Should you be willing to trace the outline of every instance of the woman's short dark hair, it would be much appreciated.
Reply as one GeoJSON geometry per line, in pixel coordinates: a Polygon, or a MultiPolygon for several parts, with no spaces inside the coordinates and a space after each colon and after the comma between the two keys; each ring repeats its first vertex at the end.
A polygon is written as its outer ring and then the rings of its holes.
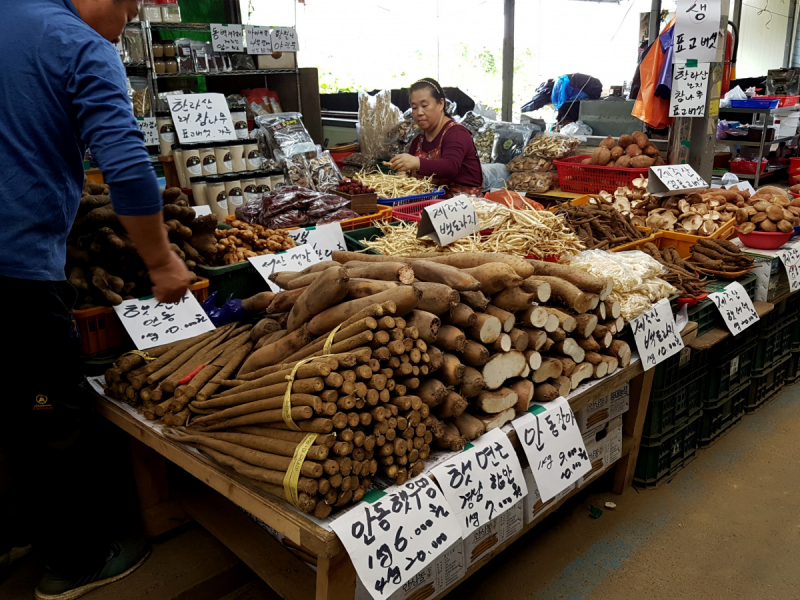
{"type": "Polygon", "coordinates": [[[429,78],[424,78],[414,83],[409,89],[409,98],[412,93],[426,89],[430,90],[431,96],[438,102],[446,99],[446,96],[440,84],[435,79],[429,78]]]}

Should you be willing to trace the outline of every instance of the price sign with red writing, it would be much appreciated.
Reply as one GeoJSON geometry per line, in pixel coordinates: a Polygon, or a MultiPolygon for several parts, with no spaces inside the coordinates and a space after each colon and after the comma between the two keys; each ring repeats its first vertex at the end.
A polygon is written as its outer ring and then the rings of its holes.
{"type": "Polygon", "coordinates": [[[387,599],[407,581],[416,575],[460,538],[461,532],[456,515],[443,494],[428,477],[418,477],[400,486],[387,489],[387,493],[375,491],[368,493],[361,504],[334,521],[331,525],[349,554],[357,574],[374,599],[387,599]]]}
{"type": "Polygon", "coordinates": [[[543,502],[550,500],[591,470],[591,462],[572,410],[567,400],[562,396],[546,404],[534,404],[525,415],[515,419],[512,423],[515,428],[530,465],[543,502]]]}
{"type": "Polygon", "coordinates": [[[191,292],[187,291],[186,295],[176,303],[163,303],[151,297],[125,301],[114,308],[123,325],[139,350],[145,350],[153,347],[187,339],[215,329],[207,315],[191,292]]]}

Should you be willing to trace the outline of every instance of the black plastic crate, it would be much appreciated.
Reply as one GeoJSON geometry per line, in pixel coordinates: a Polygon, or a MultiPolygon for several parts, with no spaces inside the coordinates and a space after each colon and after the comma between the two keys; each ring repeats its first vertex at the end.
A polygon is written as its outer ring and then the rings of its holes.
{"type": "Polygon", "coordinates": [[[787,384],[791,384],[796,382],[800,376],[800,352],[793,351],[790,356],[787,371],[786,380],[787,384]]]}
{"type": "Polygon", "coordinates": [[[706,447],[710,445],[741,421],[749,394],[749,384],[745,383],[712,403],[704,402],[699,435],[699,447],[706,447]]]}
{"type": "MultiPolygon", "coordinates": [[[[749,334],[747,329],[738,336],[728,338],[705,352],[714,354],[708,361],[709,365],[702,380],[704,408],[729,394],[733,390],[735,390],[748,383],[751,377],[757,341],[756,330],[749,334]],[[737,338],[741,338],[738,343],[730,343],[737,338]],[[723,347],[718,350],[718,345],[723,347]]],[[[748,329],[756,329],[752,327],[748,329]]]]}
{"type": "Polygon", "coordinates": [[[651,399],[657,400],[669,397],[690,382],[698,378],[706,370],[709,353],[692,349],[687,346],[680,352],[670,357],[655,367],[653,383],[651,390],[651,399]]]}
{"type": "Polygon", "coordinates": [[[783,321],[776,324],[765,323],[766,327],[761,328],[755,351],[752,372],[752,377],[760,377],[791,354],[794,323],[796,319],[796,315],[788,321],[783,321]]]}
{"type": "Polygon", "coordinates": [[[641,444],[634,476],[634,484],[641,487],[653,487],[667,481],[690,462],[696,456],[702,413],[698,413],[657,444],[641,444]]]}
{"type": "Polygon", "coordinates": [[[658,398],[651,396],[648,406],[642,437],[642,444],[660,444],[665,437],[671,436],[673,430],[680,427],[700,410],[702,406],[702,386],[699,379],[702,374],[697,374],[694,379],[685,382],[683,386],[675,390],[668,396],[658,398]]]}
{"type": "Polygon", "coordinates": [[[780,393],[787,382],[790,366],[790,360],[791,356],[787,356],[781,361],[762,375],[758,376],[752,378],[749,388],[747,401],[745,405],[745,410],[748,414],[754,412],[776,397],[780,393]]]}

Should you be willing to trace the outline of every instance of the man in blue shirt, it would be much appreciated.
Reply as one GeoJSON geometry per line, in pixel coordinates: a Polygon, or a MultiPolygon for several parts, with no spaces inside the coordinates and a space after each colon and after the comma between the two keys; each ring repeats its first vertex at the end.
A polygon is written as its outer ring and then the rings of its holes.
{"type": "Polygon", "coordinates": [[[72,333],[71,309],[76,295],[65,280],[66,239],[78,209],[84,179],[83,156],[87,145],[96,159],[110,188],[114,209],[148,267],[155,297],[169,303],[184,296],[190,276],[183,262],[171,251],[163,224],[162,203],[157,182],[128,99],[125,72],[114,46],[127,23],[139,13],[138,0],[0,0],[3,18],[0,53],[0,194],[3,223],[0,229],[0,313],[12,329],[6,334],[15,344],[4,353],[4,366],[16,384],[3,396],[0,441],[15,491],[12,509],[0,511],[0,569],[19,555],[11,550],[30,541],[47,569],[35,593],[38,600],[71,600],[133,572],[149,555],[145,544],[136,541],[110,542],[109,529],[114,522],[105,509],[114,504],[98,496],[108,475],[94,465],[105,452],[95,446],[98,430],[89,428],[90,402],[76,388],[82,377],[76,341],[72,333]]]}

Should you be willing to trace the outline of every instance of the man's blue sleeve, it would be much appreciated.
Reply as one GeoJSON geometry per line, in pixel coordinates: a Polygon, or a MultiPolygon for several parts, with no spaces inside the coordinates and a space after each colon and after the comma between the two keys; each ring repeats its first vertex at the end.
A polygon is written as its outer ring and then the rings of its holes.
{"type": "Polygon", "coordinates": [[[143,135],[140,131],[127,94],[127,87],[124,69],[113,46],[104,40],[98,40],[93,44],[87,45],[78,55],[68,90],[75,106],[78,127],[82,138],[89,147],[110,189],[115,212],[120,215],[146,215],[160,212],[163,205],[154,171],[150,163],[143,135]]]}

